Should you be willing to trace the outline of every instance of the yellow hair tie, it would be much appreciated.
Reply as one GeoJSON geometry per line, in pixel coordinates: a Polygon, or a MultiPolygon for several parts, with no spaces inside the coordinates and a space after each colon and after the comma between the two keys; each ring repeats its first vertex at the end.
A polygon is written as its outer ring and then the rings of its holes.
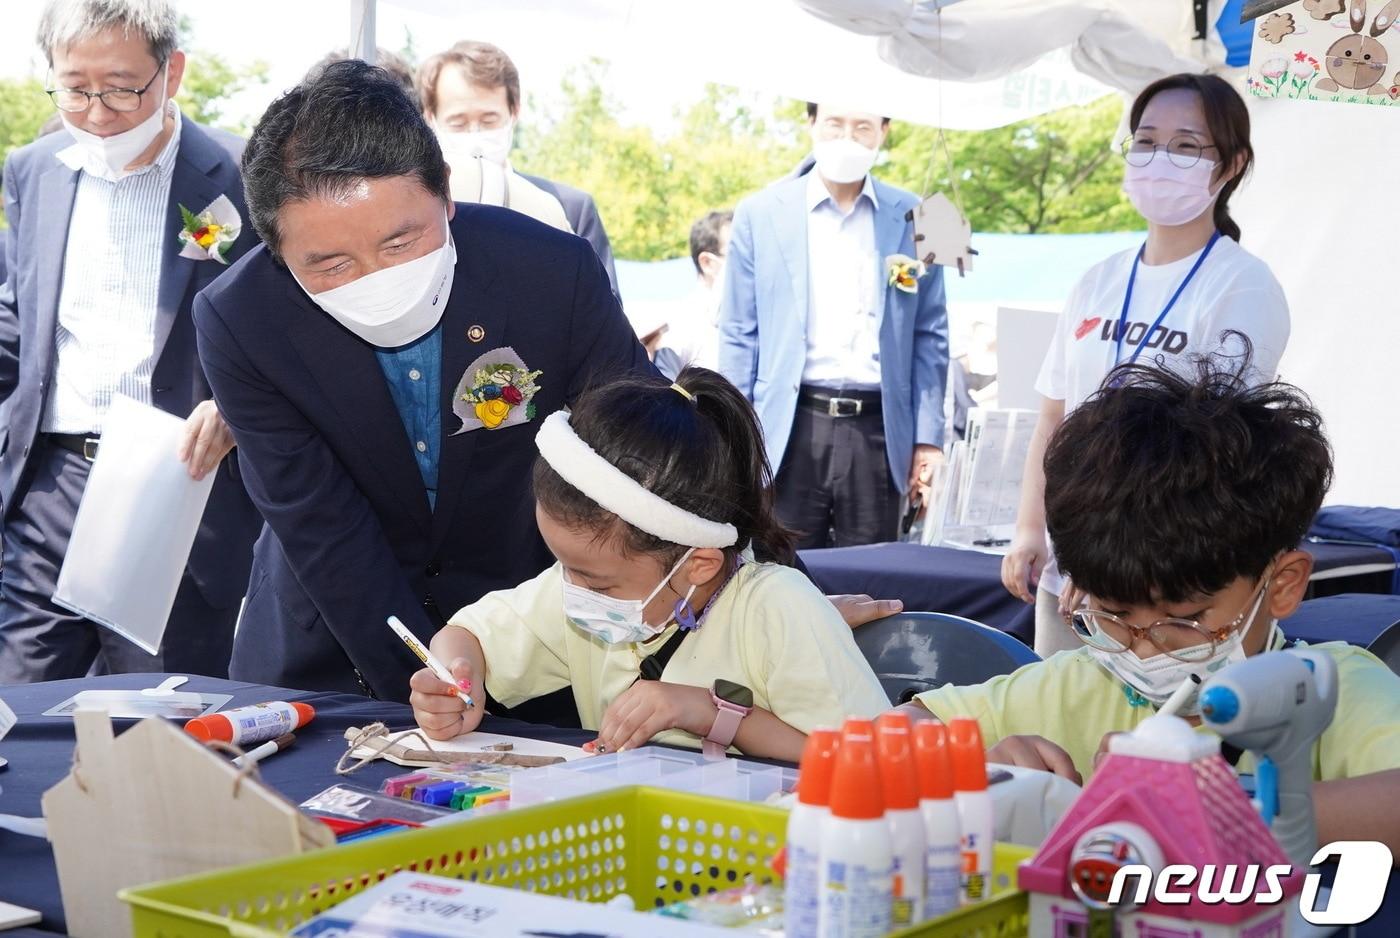
{"type": "Polygon", "coordinates": [[[689,392],[677,383],[671,383],[670,388],[680,394],[692,403],[696,403],[696,398],[689,392]]]}

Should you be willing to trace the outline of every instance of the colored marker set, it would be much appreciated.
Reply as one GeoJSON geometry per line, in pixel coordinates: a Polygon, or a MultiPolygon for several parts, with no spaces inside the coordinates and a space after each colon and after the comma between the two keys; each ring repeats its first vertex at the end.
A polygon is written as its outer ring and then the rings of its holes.
{"type": "Polygon", "coordinates": [[[469,811],[499,803],[498,808],[507,807],[510,798],[509,773],[501,771],[499,767],[475,763],[467,763],[420,771],[394,777],[384,781],[380,789],[383,794],[395,798],[454,811],[469,811]]]}

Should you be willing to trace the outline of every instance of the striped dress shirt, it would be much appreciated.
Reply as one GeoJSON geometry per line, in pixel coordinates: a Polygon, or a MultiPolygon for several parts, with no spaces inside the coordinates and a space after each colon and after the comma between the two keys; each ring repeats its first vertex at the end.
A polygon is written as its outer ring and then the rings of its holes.
{"type": "MultiPolygon", "coordinates": [[[[160,277],[163,259],[177,255],[180,245],[166,242],[166,214],[180,137],[181,116],[174,107],[175,131],[153,164],[115,182],[80,171],[68,232],[58,306],[55,377],[41,423],[43,433],[100,433],[114,393],[120,393],[146,404],[151,404],[151,378],[156,359],[155,338],[160,277]]],[[[82,167],[85,158],[77,145],[59,152],[56,157],[72,168],[82,167]]],[[[188,206],[197,213],[205,206],[188,206]]]]}

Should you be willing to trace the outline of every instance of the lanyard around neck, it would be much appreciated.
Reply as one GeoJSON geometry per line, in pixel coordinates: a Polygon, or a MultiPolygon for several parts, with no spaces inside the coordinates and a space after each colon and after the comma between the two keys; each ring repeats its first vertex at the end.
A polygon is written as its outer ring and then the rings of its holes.
{"type": "MultiPolygon", "coordinates": [[[[1217,229],[1212,235],[1207,244],[1185,277],[1151,326],[1146,330],[1134,349],[1128,363],[1135,362],[1153,334],[1162,323],[1202,265],[1221,236],[1217,229]]],[[[1115,353],[1115,366],[1122,361],[1123,340],[1128,330],[1128,318],[1137,272],[1145,250],[1145,243],[1134,260],[1118,324],[1115,353]]]]}

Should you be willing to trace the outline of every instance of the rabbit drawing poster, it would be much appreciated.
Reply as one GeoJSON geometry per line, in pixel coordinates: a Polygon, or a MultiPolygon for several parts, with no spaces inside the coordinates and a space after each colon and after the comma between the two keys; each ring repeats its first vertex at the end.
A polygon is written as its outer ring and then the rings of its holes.
{"type": "Polygon", "coordinates": [[[1256,17],[1247,84],[1251,94],[1261,97],[1400,106],[1400,30],[1394,29],[1400,14],[1400,0],[1381,2],[1362,0],[1301,0],[1283,5],[1267,4],[1271,11],[1256,17]]]}

